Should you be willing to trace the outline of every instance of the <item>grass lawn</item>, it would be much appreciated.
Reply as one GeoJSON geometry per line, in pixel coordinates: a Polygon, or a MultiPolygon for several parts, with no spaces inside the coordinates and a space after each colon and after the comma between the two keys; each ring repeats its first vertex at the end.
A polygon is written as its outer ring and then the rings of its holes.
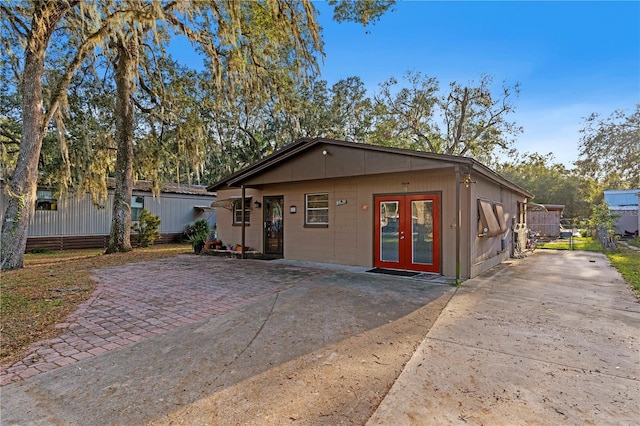
{"type": "Polygon", "coordinates": [[[633,240],[627,241],[627,243],[633,246],[640,248],[640,238],[636,238],[633,240]]]}
{"type": "Polygon", "coordinates": [[[91,297],[96,284],[90,277],[91,270],[109,266],[114,266],[172,256],[185,253],[193,253],[190,245],[167,244],[154,246],[147,248],[138,248],[131,252],[104,255],[102,249],[75,250],[32,254],[25,254],[25,267],[19,270],[3,271],[0,278],[0,364],[12,363],[24,356],[31,343],[57,335],[59,331],[54,325],[60,323],[82,303],[91,297]]]}
{"type": "Polygon", "coordinates": [[[547,242],[540,244],[536,247],[545,249],[566,250],[572,250],[595,251],[599,252],[602,251],[599,241],[593,239],[589,237],[574,237],[572,240],[568,239],[560,239],[547,242]]]}
{"type": "Polygon", "coordinates": [[[640,297],[640,251],[636,250],[633,250],[622,245],[618,245],[618,248],[614,250],[606,250],[605,253],[614,267],[620,272],[624,279],[628,282],[635,292],[636,296],[640,297]]]}

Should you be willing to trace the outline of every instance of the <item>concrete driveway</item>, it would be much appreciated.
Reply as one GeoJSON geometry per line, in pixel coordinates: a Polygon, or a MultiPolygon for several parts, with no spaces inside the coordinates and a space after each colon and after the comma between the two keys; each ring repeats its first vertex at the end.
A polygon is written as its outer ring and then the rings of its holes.
{"type": "Polygon", "coordinates": [[[59,341],[38,346],[55,350],[32,364],[45,365],[47,356],[53,357],[56,368],[22,376],[2,387],[1,424],[364,424],[521,424],[636,424],[640,414],[640,305],[605,257],[600,254],[538,251],[528,258],[503,264],[457,289],[435,281],[370,274],[361,269],[281,261],[231,260],[200,256],[183,256],[95,272],[101,283],[95,297],[66,324],[59,341]],[[104,349],[85,358],[76,354],[97,348],[104,349]],[[73,340],[77,337],[88,344],[83,349],[73,340]],[[75,359],[66,364],[59,356],[75,359]]]}
{"type": "Polygon", "coordinates": [[[439,317],[368,425],[404,425],[443,424],[630,425],[640,424],[640,304],[605,256],[598,253],[539,250],[527,258],[500,265],[482,276],[468,282],[460,288],[439,317]]]}

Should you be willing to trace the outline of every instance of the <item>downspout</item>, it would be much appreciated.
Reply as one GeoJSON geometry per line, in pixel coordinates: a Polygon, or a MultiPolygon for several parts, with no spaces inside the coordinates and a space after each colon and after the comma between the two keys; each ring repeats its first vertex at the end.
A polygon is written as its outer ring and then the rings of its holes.
{"type": "Polygon", "coordinates": [[[460,253],[461,249],[461,233],[460,229],[461,225],[461,214],[460,191],[461,177],[460,170],[459,166],[455,166],[456,190],[456,218],[455,222],[456,232],[456,277],[455,281],[456,285],[460,285],[461,263],[460,259],[461,257],[460,253]]]}
{"type": "Polygon", "coordinates": [[[244,259],[245,257],[245,236],[246,232],[245,225],[246,220],[245,219],[245,203],[246,189],[244,185],[241,185],[241,214],[242,219],[241,222],[241,258],[244,259]]]}

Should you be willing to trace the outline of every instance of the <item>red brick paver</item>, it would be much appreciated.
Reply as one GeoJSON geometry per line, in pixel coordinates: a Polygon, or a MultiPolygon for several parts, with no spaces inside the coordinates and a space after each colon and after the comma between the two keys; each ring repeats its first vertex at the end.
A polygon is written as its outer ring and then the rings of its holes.
{"type": "Polygon", "coordinates": [[[94,277],[99,283],[93,295],[62,323],[56,327],[64,329],[56,338],[38,342],[32,345],[27,356],[16,364],[0,367],[0,385],[11,383],[137,342],[213,316],[244,305],[259,298],[282,291],[308,278],[328,273],[323,270],[270,263],[265,261],[225,259],[207,256],[183,255],[177,257],[94,270],[94,277]]]}

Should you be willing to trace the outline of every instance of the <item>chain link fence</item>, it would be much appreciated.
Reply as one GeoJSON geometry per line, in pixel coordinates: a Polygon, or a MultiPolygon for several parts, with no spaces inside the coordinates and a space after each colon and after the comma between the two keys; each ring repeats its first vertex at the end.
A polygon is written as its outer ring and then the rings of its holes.
{"type": "Polygon", "coordinates": [[[603,225],[598,225],[596,228],[596,233],[602,247],[606,249],[615,249],[617,246],[616,240],[614,234],[607,226],[603,225]]]}

